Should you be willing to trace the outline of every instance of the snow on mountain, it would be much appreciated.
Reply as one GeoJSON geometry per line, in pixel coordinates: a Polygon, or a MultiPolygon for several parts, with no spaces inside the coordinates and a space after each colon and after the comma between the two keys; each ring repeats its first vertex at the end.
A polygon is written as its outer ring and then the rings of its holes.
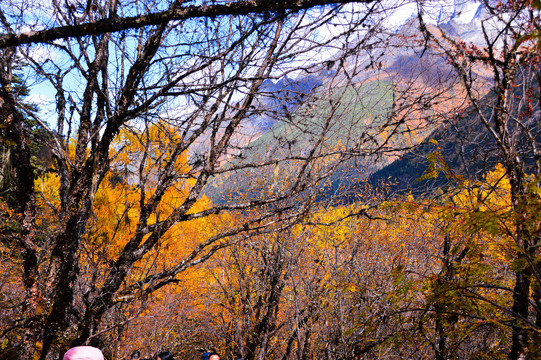
{"type": "Polygon", "coordinates": [[[454,15],[452,19],[456,24],[468,24],[477,19],[481,16],[482,8],[481,3],[474,2],[470,1],[459,3],[455,2],[455,6],[454,15]]]}
{"type": "MultiPolygon", "coordinates": [[[[423,3],[423,19],[426,24],[438,26],[451,35],[461,39],[467,43],[472,43],[478,46],[484,46],[485,42],[481,22],[489,17],[489,13],[480,1],[474,0],[455,0],[451,2],[447,0],[439,0],[423,3]]],[[[393,15],[389,17],[388,24],[396,33],[411,32],[413,27],[414,32],[417,28],[417,9],[408,4],[397,9],[393,15]]],[[[483,24],[489,33],[496,28],[488,21],[483,24]]]]}
{"type": "MultiPolygon", "coordinates": [[[[483,7],[481,2],[474,0],[454,0],[452,3],[447,0],[440,0],[423,3],[423,12],[425,23],[433,25],[440,25],[453,22],[457,25],[464,25],[469,24],[480,19],[483,14],[483,7]]],[[[392,28],[398,29],[408,22],[413,18],[417,18],[417,7],[413,4],[406,4],[396,9],[392,14],[388,14],[387,24],[392,28]]]]}

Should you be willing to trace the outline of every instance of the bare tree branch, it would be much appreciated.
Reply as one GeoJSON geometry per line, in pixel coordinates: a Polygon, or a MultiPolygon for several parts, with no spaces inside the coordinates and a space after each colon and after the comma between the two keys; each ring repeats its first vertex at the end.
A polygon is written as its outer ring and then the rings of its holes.
{"type": "Polygon", "coordinates": [[[210,18],[218,16],[237,15],[244,15],[252,13],[260,13],[278,11],[298,11],[322,5],[335,5],[351,3],[371,3],[377,0],[302,0],[296,1],[286,0],[276,1],[246,0],[244,1],[236,1],[225,4],[193,6],[177,8],[157,13],[132,17],[111,17],[94,22],[74,25],[63,26],[40,31],[34,31],[18,34],[7,34],[0,36],[0,49],[34,43],[42,43],[67,38],[101,34],[139,28],[152,25],[166,24],[167,22],[203,17],[210,18]]]}

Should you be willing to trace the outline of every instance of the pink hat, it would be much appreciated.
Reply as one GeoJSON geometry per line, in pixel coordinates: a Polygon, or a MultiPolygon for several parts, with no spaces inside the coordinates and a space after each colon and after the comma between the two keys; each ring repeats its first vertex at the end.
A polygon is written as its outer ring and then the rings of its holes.
{"type": "Polygon", "coordinates": [[[98,349],[94,347],[88,346],[80,346],[69,349],[64,355],[63,360],[104,360],[102,352],[98,349]]]}

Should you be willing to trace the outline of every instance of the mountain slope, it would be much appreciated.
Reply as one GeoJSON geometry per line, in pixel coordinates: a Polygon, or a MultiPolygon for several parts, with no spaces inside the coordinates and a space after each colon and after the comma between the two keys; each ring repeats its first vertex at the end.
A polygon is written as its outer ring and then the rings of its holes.
{"type": "MultiPolygon", "coordinates": [[[[239,167],[243,169],[213,179],[206,188],[207,195],[215,202],[226,201],[232,188],[236,194],[243,193],[249,197],[250,193],[275,188],[281,174],[293,175],[291,158],[304,158],[323,133],[325,138],[321,149],[337,154],[340,148],[350,153],[323,186],[325,196],[339,196],[344,202],[355,198],[360,183],[369,178],[370,184],[393,183],[392,190],[401,191],[412,188],[416,191],[425,191],[427,187],[444,185],[444,180],[416,182],[428,166],[427,155],[436,149],[436,145],[427,141],[427,136],[437,141],[448,164],[461,173],[475,176],[492,167],[497,160],[493,147],[478,121],[466,111],[460,118],[454,114],[465,110],[464,90],[449,63],[426,46],[418,32],[419,25],[417,18],[411,18],[398,30],[375,64],[371,58],[361,63],[354,61],[330,61],[321,65],[320,71],[306,77],[284,78],[275,82],[267,80],[263,85],[261,94],[256,100],[254,114],[249,118],[248,131],[253,136],[225,162],[224,169],[239,167]],[[432,119],[447,115],[455,120],[448,121],[442,128],[432,119]],[[258,170],[258,165],[272,160],[276,162],[258,170]]],[[[438,16],[439,26],[459,41],[464,39],[476,43],[482,39],[481,20],[486,14],[480,3],[455,3],[454,9],[441,11],[438,16]]],[[[482,94],[488,91],[491,83],[485,80],[477,90],[482,94]]],[[[474,71],[480,79],[486,78],[485,69],[477,67],[474,71]]],[[[438,34],[439,30],[433,27],[434,33],[438,34]]]]}

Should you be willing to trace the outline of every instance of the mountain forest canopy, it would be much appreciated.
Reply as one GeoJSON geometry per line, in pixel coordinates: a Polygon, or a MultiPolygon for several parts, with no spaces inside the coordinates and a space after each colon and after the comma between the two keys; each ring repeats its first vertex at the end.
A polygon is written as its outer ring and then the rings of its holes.
{"type": "Polygon", "coordinates": [[[72,346],[89,345],[100,348],[108,359],[126,359],[137,348],[146,358],[166,349],[178,358],[199,359],[203,351],[218,351],[226,359],[442,359],[541,359],[541,136],[540,1],[532,0],[383,1],[379,0],[216,0],[210,1],[150,0],[2,0],[0,12],[0,359],[57,360],[72,346]]]}

